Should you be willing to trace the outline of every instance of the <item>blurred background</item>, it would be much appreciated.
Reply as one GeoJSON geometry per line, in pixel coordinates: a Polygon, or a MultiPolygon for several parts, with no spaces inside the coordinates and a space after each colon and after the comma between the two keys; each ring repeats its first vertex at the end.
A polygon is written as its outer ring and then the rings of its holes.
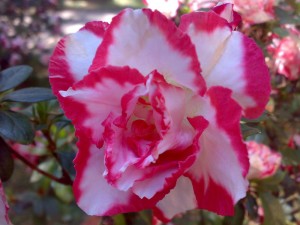
{"type": "Polygon", "coordinates": [[[32,66],[38,75],[46,77],[47,71],[48,61],[55,45],[61,37],[67,34],[77,32],[86,22],[94,20],[110,21],[115,14],[123,8],[128,7],[135,8],[144,6],[141,0],[50,0],[0,0],[0,70],[6,69],[10,66],[24,64],[32,66]]]}

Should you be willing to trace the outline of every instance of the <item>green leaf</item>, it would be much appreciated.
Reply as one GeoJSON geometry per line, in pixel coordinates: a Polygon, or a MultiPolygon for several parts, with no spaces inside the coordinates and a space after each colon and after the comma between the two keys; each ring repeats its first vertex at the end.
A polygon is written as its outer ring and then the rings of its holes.
{"type": "Polygon", "coordinates": [[[295,166],[299,164],[300,164],[300,150],[295,149],[291,149],[287,148],[288,149],[281,150],[281,153],[283,157],[283,161],[284,165],[295,165],[295,166]]]}
{"type": "Polygon", "coordinates": [[[31,143],[34,137],[34,133],[35,133],[32,125],[31,122],[28,117],[20,113],[15,112],[11,111],[0,111],[0,135],[5,138],[10,140],[24,144],[27,144],[31,143]]]}
{"type": "Polygon", "coordinates": [[[289,32],[287,30],[280,27],[275,27],[273,30],[274,34],[275,33],[281,37],[285,37],[289,35],[289,32]]]}
{"type": "Polygon", "coordinates": [[[245,206],[247,210],[248,217],[252,219],[253,220],[255,220],[258,216],[258,206],[256,200],[256,198],[249,194],[248,193],[246,198],[245,205],[245,206]]]}
{"type": "Polygon", "coordinates": [[[55,194],[58,198],[60,200],[64,202],[65,203],[70,203],[74,200],[73,196],[72,187],[70,186],[64,185],[57,182],[52,182],[52,186],[54,190],[55,194]]]}
{"type": "Polygon", "coordinates": [[[22,89],[9,93],[3,97],[3,101],[23,102],[29,103],[33,103],[38,102],[51,100],[56,98],[55,97],[52,93],[52,90],[48,88],[32,87],[30,88],[26,88],[22,89]]]}
{"type": "Polygon", "coordinates": [[[241,125],[242,134],[244,138],[246,138],[253,135],[261,133],[262,132],[258,129],[253,127],[251,127],[243,123],[241,125]]]}
{"type": "Polygon", "coordinates": [[[275,7],[275,14],[278,19],[279,17],[279,19],[280,24],[296,24],[296,25],[300,24],[300,20],[299,17],[294,16],[291,12],[281,9],[283,8],[275,7]]]}
{"type": "Polygon", "coordinates": [[[23,82],[29,77],[32,72],[32,68],[28,66],[24,65],[19,65],[21,66],[14,66],[0,72],[0,92],[2,92],[8,90],[17,86],[23,82]]]}
{"type": "Polygon", "coordinates": [[[257,189],[263,192],[264,191],[277,191],[280,183],[283,181],[286,175],[286,173],[280,170],[279,170],[272,176],[264,179],[258,180],[256,180],[257,185],[258,185],[257,189]]]}
{"type": "Polygon", "coordinates": [[[266,178],[262,180],[264,182],[275,185],[278,185],[282,182],[286,175],[286,172],[279,170],[274,174],[275,175],[266,178]]]}
{"type": "Polygon", "coordinates": [[[261,116],[255,119],[248,119],[243,117],[242,120],[244,123],[258,123],[263,121],[267,119],[268,119],[269,116],[267,112],[265,110],[261,116]]]}
{"type": "Polygon", "coordinates": [[[224,218],[223,225],[239,225],[243,224],[244,219],[245,215],[245,209],[242,203],[243,202],[239,202],[235,207],[235,212],[234,216],[227,216],[224,218]]]}
{"type": "Polygon", "coordinates": [[[13,172],[14,168],[14,162],[13,158],[11,154],[10,147],[6,144],[2,138],[0,138],[0,179],[3,181],[8,181],[11,176],[13,172]]]}
{"type": "Polygon", "coordinates": [[[126,225],[126,220],[123,214],[119,214],[114,216],[113,215],[113,220],[115,225],[126,225]]]}
{"type": "Polygon", "coordinates": [[[264,221],[263,225],[286,225],[284,212],[280,203],[278,199],[275,197],[269,192],[262,192],[258,194],[262,202],[262,204],[264,211],[264,221]]]}
{"type": "Polygon", "coordinates": [[[59,204],[58,200],[51,196],[46,196],[42,198],[43,206],[45,214],[49,216],[50,217],[54,217],[58,215],[59,215],[59,204]]]}
{"type": "Polygon", "coordinates": [[[76,172],[74,166],[73,161],[76,155],[76,153],[72,151],[68,152],[64,151],[58,151],[57,154],[61,162],[62,167],[66,170],[69,174],[70,175],[75,177],[76,172]]]}

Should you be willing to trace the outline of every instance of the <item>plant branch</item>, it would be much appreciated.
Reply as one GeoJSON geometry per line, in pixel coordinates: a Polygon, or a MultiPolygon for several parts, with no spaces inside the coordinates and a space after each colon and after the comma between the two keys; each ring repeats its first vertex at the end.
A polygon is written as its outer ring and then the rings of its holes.
{"type": "Polygon", "coordinates": [[[32,169],[53,180],[59,183],[67,185],[72,185],[73,181],[68,178],[64,176],[60,178],[53,176],[53,175],[46,172],[40,169],[35,165],[29,161],[19,153],[13,149],[11,147],[10,149],[13,155],[21,161],[32,169]]]}
{"type": "Polygon", "coordinates": [[[43,134],[46,138],[48,142],[48,146],[47,147],[50,152],[59,164],[62,170],[62,173],[63,177],[71,183],[72,183],[72,180],[69,174],[66,170],[62,165],[62,163],[59,157],[55,151],[56,151],[56,144],[53,140],[49,132],[49,130],[45,130],[44,129],[43,134]]]}

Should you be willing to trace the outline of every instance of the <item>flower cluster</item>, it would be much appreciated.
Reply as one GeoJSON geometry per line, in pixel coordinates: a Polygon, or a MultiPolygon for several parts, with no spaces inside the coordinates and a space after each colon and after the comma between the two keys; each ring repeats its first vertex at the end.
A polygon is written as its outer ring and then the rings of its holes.
{"type": "Polygon", "coordinates": [[[67,117],[71,119],[76,129],[79,151],[75,160],[76,176],[73,189],[78,205],[90,215],[109,215],[152,208],[155,216],[162,221],[168,221],[178,213],[197,208],[206,209],[222,215],[232,215],[234,211],[234,204],[246,194],[248,183],[246,177],[249,166],[246,146],[243,141],[240,129],[240,117],[255,118],[262,114],[270,92],[270,78],[262,53],[254,41],[239,32],[233,30],[234,24],[232,5],[225,4],[206,12],[195,12],[182,16],[179,27],[159,12],[146,9],[135,10],[125,9],[113,18],[111,24],[100,22],[89,22],[79,31],[62,39],[58,44],[51,58],[49,67],[50,79],[53,91],[58,98],[67,117]]]}
{"type": "Polygon", "coordinates": [[[56,42],[55,35],[62,33],[60,32],[60,17],[53,11],[57,9],[57,0],[37,1],[16,1],[2,0],[0,4],[0,15],[7,15],[0,17],[0,68],[4,69],[10,66],[27,63],[34,58],[42,64],[47,65],[48,63],[47,56],[49,59],[49,42],[54,39],[56,42]]]}
{"type": "Polygon", "coordinates": [[[144,4],[149,8],[158,10],[168,17],[175,17],[180,9],[186,8],[190,11],[196,11],[200,10],[204,8],[212,8],[218,4],[223,3],[230,3],[234,4],[234,9],[240,13],[243,19],[243,22],[249,25],[252,24],[257,24],[266,22],[275,19],[274,6],[276,5],[276,1],[272,0],[252,0],[248,1],[244,0],[220,0],[216,1],[212,0],[190,0],[186,1],[180,0],[143,0],[144,4]]]}

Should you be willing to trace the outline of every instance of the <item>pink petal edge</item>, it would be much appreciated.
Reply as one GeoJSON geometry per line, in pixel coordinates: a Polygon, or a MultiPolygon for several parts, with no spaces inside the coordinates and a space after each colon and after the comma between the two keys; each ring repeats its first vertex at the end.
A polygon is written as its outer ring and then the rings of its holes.
{"type": "Polygon", "coordinates": [[[187,87],[203,96],[206,89],[205,83],[201,75],[200,67],[196,55],[195,49],[188,36],[184,34],[176,27],[174,23],[157,11],[152,12],[148,9],[137,10],[125,9],[115,17],[104,36],[101,46],[98,48],[95,59],[89,71],[96,70],[106,65],[124,66],[126,65],[139,70],[145,77],[155,69],[162,74],[169,83],[173,83],[177,85],[187,87]]]}

